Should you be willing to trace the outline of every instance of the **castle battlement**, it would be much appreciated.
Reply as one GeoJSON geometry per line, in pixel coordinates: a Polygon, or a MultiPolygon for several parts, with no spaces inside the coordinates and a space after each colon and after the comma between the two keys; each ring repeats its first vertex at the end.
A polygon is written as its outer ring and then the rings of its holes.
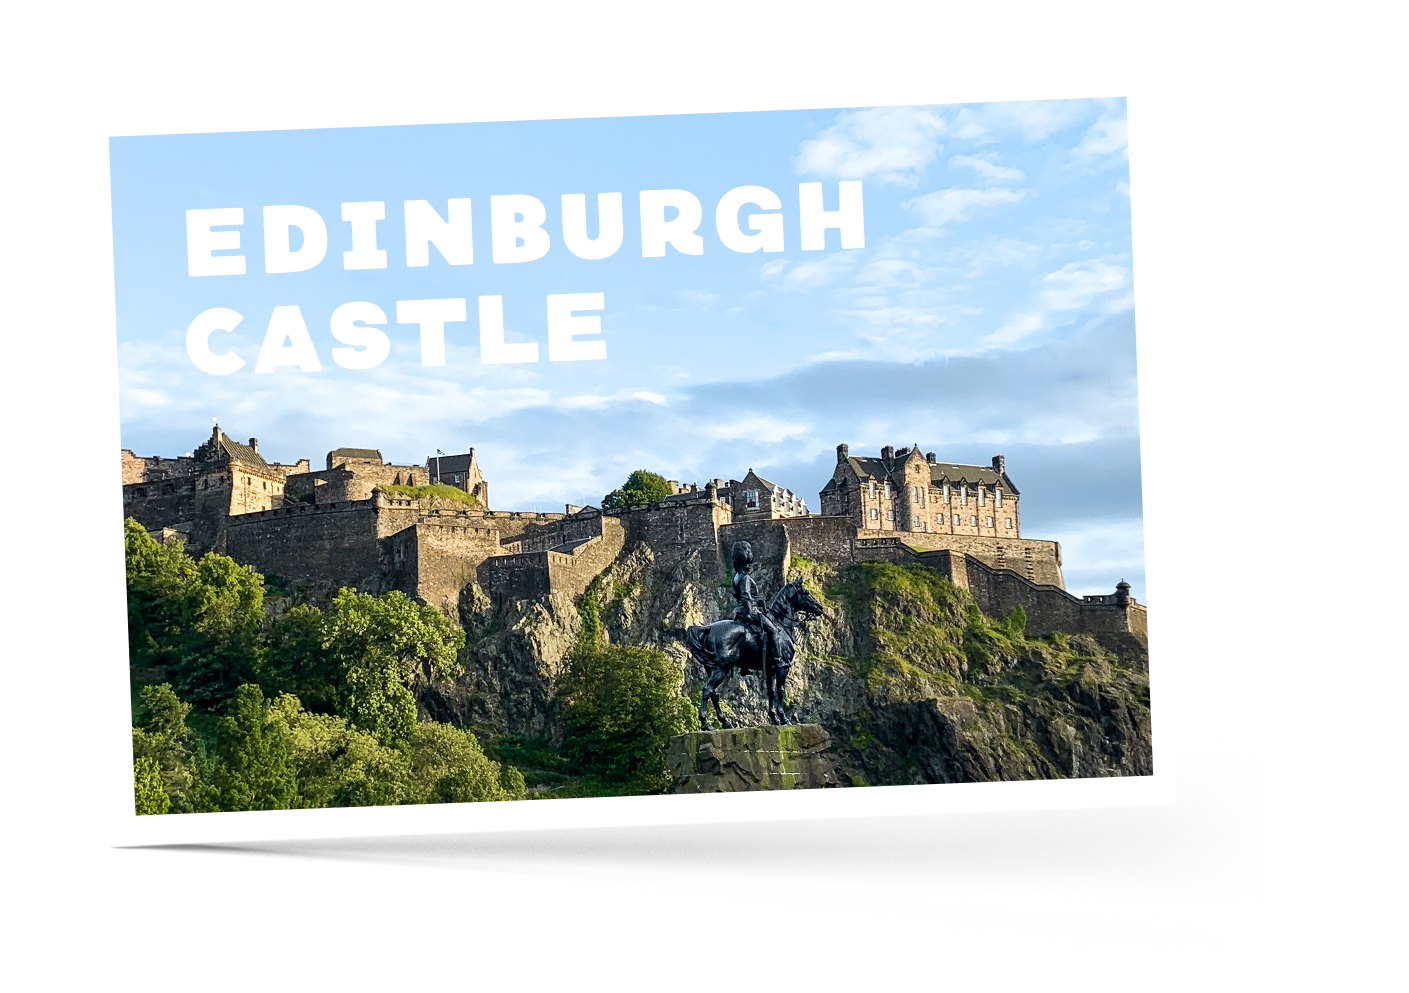
{"type": "Polygon", "coordinates": [[[743,482],[672,485],[675,492],[655,503],[608,509],[567,505],[565,512],[490,510],[480,499],[489,489],[472,456],[441,457],[433,475],[476,496],[474,506],[431,494],[399,491],[428,481],[427,468],[384,463],[376,449],[337,449],[319,473],[264,462],[253,438],[248,446],[232,442],[217,429],[209,442],[182,459],[141,459],[124,450],[124,499],[129,513],[164,540],[186,541],[195,552],[214,549],[262,572],[330,591],[344,585],[375,593],[397,589],[455,615],[466,591],[475,585],[498,603],[558,594],[577,597],[626,550],[645,548],[655,568],[712,582],[727,577],[728,552],[734,541],[748,540],[766,573],[781,579],[795,556],[836,566],[876,559],[934,567],[971,592],[984,611],[999,617],[1016,605],[1028,611],[1031,630],[1144,630],[1144,609],[1119,588],[1115,594],[1076,598],[1064,590],[1059,543],[1020,537],[1016,490],[1000,455],[988,467],[948,464],[913,449],[883,448],[879,459],[852,457],[842,444],[832,478],[821,492],[822,514],[810,514],[802,500],[749,470],[743,482]]]}

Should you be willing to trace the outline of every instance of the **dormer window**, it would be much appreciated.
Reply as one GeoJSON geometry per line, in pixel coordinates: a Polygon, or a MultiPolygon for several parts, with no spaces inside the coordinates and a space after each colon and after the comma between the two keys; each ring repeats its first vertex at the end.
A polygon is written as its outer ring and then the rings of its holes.
{"type": "Polygon", "coordinates": [[[892,499],[891,486],[887,481],[884,485],[884,498],[888,500],[892,499]]]}
{"type": "Polygon", "coordinates": [[[979,506],[981,507],[985,505],[985,487],[980,486],[977,491],[977,501],[979,506]]]}
{"type": "Polygon", "coordinates": [[[942,485],[942,502],[946,504],[950,503],[950,488],[947,482],[942,485]]]}
{"type": "Polygon", "coordinates": [[[869,485],[869,496],[871,499],[875,499],[877,495],[877,488],[876,484],[873,480],[869,485]]]}
{"type": "Polygon", "coordinates": [[[967,506],[967,498],[968,494],[966,485],[961,485],[960,490],[961,502],[961,506],[967,506]]]}
{"type": "Polygon", "coordinates": [[[753,510],[759,508],[759,492],[757,489],[745,490],[745,509],[753,510]]]}
{"type": "Polygon", "coordinates": [[[1002,507],[1003,492],[1001,487],[995,487],[995,505],[998,509],[1002,507]]]}

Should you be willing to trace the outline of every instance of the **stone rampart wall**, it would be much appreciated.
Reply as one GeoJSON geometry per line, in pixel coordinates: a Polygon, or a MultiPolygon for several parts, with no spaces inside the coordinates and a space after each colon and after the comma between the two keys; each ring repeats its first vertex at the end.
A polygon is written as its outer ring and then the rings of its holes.
{"type": "Polygon", "coordinates": [[[571,541],[585,540],[603,535],[604,516],[592,509],[571,515],[556,515],[556,519],[552,519],[542,522],[529,522],[524,524],[521,531],[513,537],[502,539],[505,551],[511,554],[552,549],[571,541]]]}
{"type": "Polygon", "coordinates": [[[307,580],[336,587],[350,585],[366,592],[380,592],[387,583],[390,563],[382,563],[379,528],[379,508],[374,500],[312,506],[307,504],[234,517],[227,520],[225,540],[226,554],[264,574],[275,574],[291,581],[307,580]]]}
{"type": "Polygon", "coordinates": [[[131,450],[122,449],[121,454],[123,484],[149,482],[181,478],[197,474],[199,468],[193,457],[163,458],[159,456],[147,457],[136,456],[131,450]]]}
{"type": "Polygon", "coordinates": [[[478,567],[487,559],[500,553],[500,536],[496,528],[477,526],[465,526],[421,521],[388,539],[392,567],[397,575],[397,587],[425,603],[455,615],[461,594],[465,587],[476,581],[478,567]]]}
{"type": "Polygon", "coordinates": [[[699,557],[703,578],[721,578],[727,574],[717,556],[710,554],[717,548],[719,531],[732,517],[730,507],[704,494],[694,498],[631,508],[608,515],[623,525],[627,544],[638,542],[648,545],[655,554],[657,563],[668,568],[694,554],[699,557]]]}
{"type": "Polygon", "coordinates": [[[1127,633],[1147,634],[1146,611],[1143,605],[1132,603],[1121,605],[1112,602],[1088,601],[1075,597],[1058,587],[1048,584],[1034,584],[1012,570],[996,570],[970,556],[966,556],[964,564],[965,581],[971,594],[985,613],[994,618],[1004,617],[1016,607],[1021,607],[1027,617],[1027,633],[1034,637],[1054,632],[1127,633]]]}
{"type": "Polygon", "coordinates": [[[601,533],[566,552],[540,550],[488,558],[479,565],[477,571],[480,586],[498,602],[538,597],[553,592],[562,592],[573,598],[580,596],[593,579],[613,562],[626,544],[626,530],[618,520],[609,517],[601,519],[601,533]]]}

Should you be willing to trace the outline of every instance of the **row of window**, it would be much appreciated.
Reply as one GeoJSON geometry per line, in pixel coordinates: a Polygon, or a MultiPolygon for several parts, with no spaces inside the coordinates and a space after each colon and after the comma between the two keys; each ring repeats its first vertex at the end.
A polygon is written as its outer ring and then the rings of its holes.
{"type": "MultiPolygon", "coordinates": [[[[979,506],[985,506],[987,490],[981,486],[972,490],[964,483],[957,488],[961,506],[966,506],[972,492],[979,506]]],[[[871,482],[868,490],[870,499],[877,499],[879,494],[883,499],[889,500],[892,496],[890,483],[879,484],[871,482]]],[[[928,503],[929,487],[914,484],[911,488],[911,502],[925,507],[928,503]]],[[[951,503],[951,487],[946,483],[941,486],[941,503],[951,503]]],[[[995,488],[993,496],[993,501],[996,507],[1001,507],[1003,502],[1003,492],[1001,488],[995,488]]]]}
{"type": "MultiPolygon", "coordinates": [[[[968,526],[979,526],[980,515],[968,515],[968,526]]],[[[984,527],[995,528],[995,518],[987,515],[984,519],[984,527]]],[[[956,526],[961,526],[961,514],[952,514],[951,525],[956,526]]],[[[934,524],[942,526],[944,522],[945,514],[935,514],[934,524]]],[[[1012,517],[1004,518],[1004,530],[1013,530],[1012,517]]],[[[869,512],[869,519],[874,520],[879,520],[879,511],[873,507],[869,512]]],[[[887,519],[893,522],[896,518],[895,511],[890,509],[887,513],[887,519]]],[[[920,530],[926,530],[926,522],[919,520],[920,530]]]]}

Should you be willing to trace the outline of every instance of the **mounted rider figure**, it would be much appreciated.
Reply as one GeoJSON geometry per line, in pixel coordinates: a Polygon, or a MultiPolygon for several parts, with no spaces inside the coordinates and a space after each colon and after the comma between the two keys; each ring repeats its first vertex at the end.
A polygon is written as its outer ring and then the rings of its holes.
{"type": "Polygon", "coordinates": [[[755,632],[759,639],[760,651],[764,664],[761,673],[763,684],[767,686],[766,675],[771,664],[775,669],[781,665],[779,630],[776,619],[764,608],[755,582],[749,574],[753,564],[753,553],[748,541],[737,541],[732,545],[731,556],[734,571],[732,590],[738,602],[732,618],[755,632]]]}

